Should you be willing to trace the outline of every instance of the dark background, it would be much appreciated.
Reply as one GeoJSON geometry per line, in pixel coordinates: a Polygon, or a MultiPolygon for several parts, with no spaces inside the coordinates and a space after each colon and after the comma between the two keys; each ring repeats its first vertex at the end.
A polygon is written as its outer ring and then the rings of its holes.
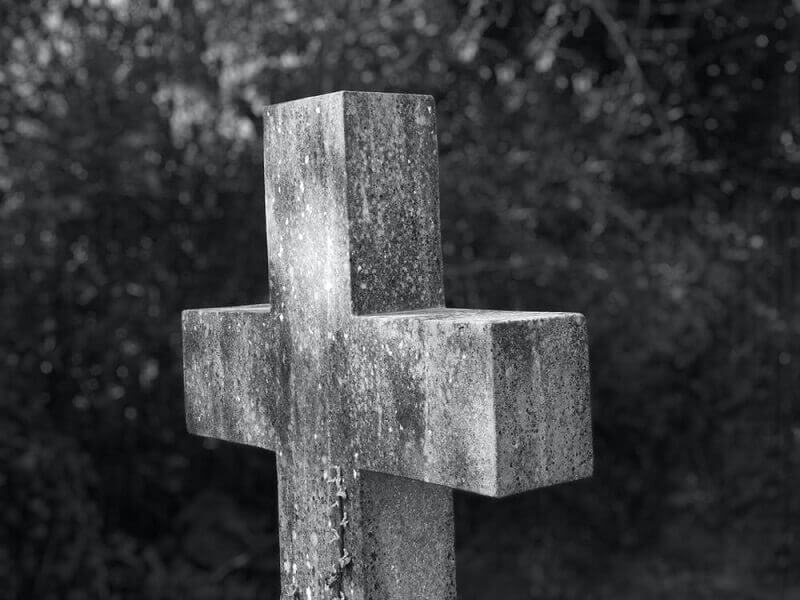
{"type": "Polygon", "coordinates": [[[265,104],[342,89],[429,93],[437,102],[441,164],[441,207],[448,304],[457,307],[580,311],[587,315],[591,341],[596,467],[594,479],[499,500],[457,495],[459,591],[466,598],[800,598],[800,296],[800,1],[612,0],[292,2],[288,0],[28,1],[0,1],[0,501],[0,595],[12,598],[274,598],[278,577],[274,457],[266,452],[188,436],[183,421],[180,312],[184,308],[261,302],[267,299],[260,112],[265,104]]]}

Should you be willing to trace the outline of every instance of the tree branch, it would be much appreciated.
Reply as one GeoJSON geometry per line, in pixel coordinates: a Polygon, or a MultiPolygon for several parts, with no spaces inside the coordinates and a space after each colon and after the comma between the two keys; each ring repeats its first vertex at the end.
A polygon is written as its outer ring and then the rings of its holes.
{"type": "Polygon", "coordinates": [[[653,100],[655,94],[648,83],[636,54],[625,34],[624,29],[609,11],[603,0],[583,0],[584,5],[591,10],[602,24],[608,33],[610,38],[623,58],[626,68],[629,72],[640,89],[650,100],[650,105],[655,119],[663,133],[668,135],[672,132],[667,117],[663,109],[659,103],[653,100]]]}

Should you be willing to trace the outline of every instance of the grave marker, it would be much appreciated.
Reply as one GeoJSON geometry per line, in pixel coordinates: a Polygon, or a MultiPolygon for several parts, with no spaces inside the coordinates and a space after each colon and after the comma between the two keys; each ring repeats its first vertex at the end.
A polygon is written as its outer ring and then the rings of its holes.
{"type": "Polygon", "coordinates": [[[186,417],[191,433],[274,450],[278,464],[282,597],[288,599],[455,599],[452,489],[502,496],[589,476],[592,470],[587,341],[583,316],[576,314],[445,309],[439,225],[437,147],[433,99],[427,96],[342,92],[266,107],[264,115],[265,174],[270,304],[183,312],[186,417]]]}

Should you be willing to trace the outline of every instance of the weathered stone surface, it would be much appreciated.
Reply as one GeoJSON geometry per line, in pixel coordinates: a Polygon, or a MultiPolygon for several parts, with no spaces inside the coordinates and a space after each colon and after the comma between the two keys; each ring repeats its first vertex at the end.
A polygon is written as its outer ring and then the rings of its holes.
{"type": "Polygon", "coordinates": [[[435,599],[455,597],[455,560],[453,539],[454,525],[452,489],[368,471],[364,471],[362,495],[366,518],[362,524],[365,539],[364,556],[365,587],[368,598],[416,598],[435,599]]]}
{"type": "Polygon", "coordinates": [[[271,305],[185,311],[183,323],[187,425],[195,433],[275,450],[278,462],[282,586],[284,598],[454,598],[452,487],[497,496],[588,476],[592,468],[586,333],[581,314],[444,309],[439,231],[435,120],[431,97],[343,92],[270,107],[265,110],[265,173],[271,305]]]}
{"type": "Polygon", "coordinates": [[[424,96],[344,92],[267,107],[264,112],[265,178],[271,300],[276,310],[302,317],[324,305],[324,318],[336,320],[364,314],[444,305],[441,269],[435,117],[432,98],[424,96]]]}
{"type": "MultiPolygon", "coordinates": [[[[330,382],[342,405],[335,416],[338,427],[325,426],[313,432],[327,444],[338,446],[356,468],[382,472],[492,496],[500,496],[585,477],[592,473],[587,348],[583,317],[577,314],[481,311],[438,308],[351,318],[328,341],[330,382]]],[[[297,419],[283,399],[291,395],[291,383],[279,367],[280,323],[266,306],[186,311],[184,319],[186,358],[187,415],[190,427],[195,433],[275,450],[291,443],[292,418],[297,419]]]]}

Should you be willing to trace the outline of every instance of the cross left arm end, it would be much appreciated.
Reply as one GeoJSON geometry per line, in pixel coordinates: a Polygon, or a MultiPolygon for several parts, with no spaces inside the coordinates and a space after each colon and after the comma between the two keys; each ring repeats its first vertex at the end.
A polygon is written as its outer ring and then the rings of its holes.
{"type": "Polygon", "coordinates": [[[275,450],[278,440],[274,424],[279,419],[278,410],[279,384],[271,365],[277,364],[275,337],[270,304],[226,308],[187,310],[182,313],[184,379],[187,430],[192,434],[275,450]]]}

